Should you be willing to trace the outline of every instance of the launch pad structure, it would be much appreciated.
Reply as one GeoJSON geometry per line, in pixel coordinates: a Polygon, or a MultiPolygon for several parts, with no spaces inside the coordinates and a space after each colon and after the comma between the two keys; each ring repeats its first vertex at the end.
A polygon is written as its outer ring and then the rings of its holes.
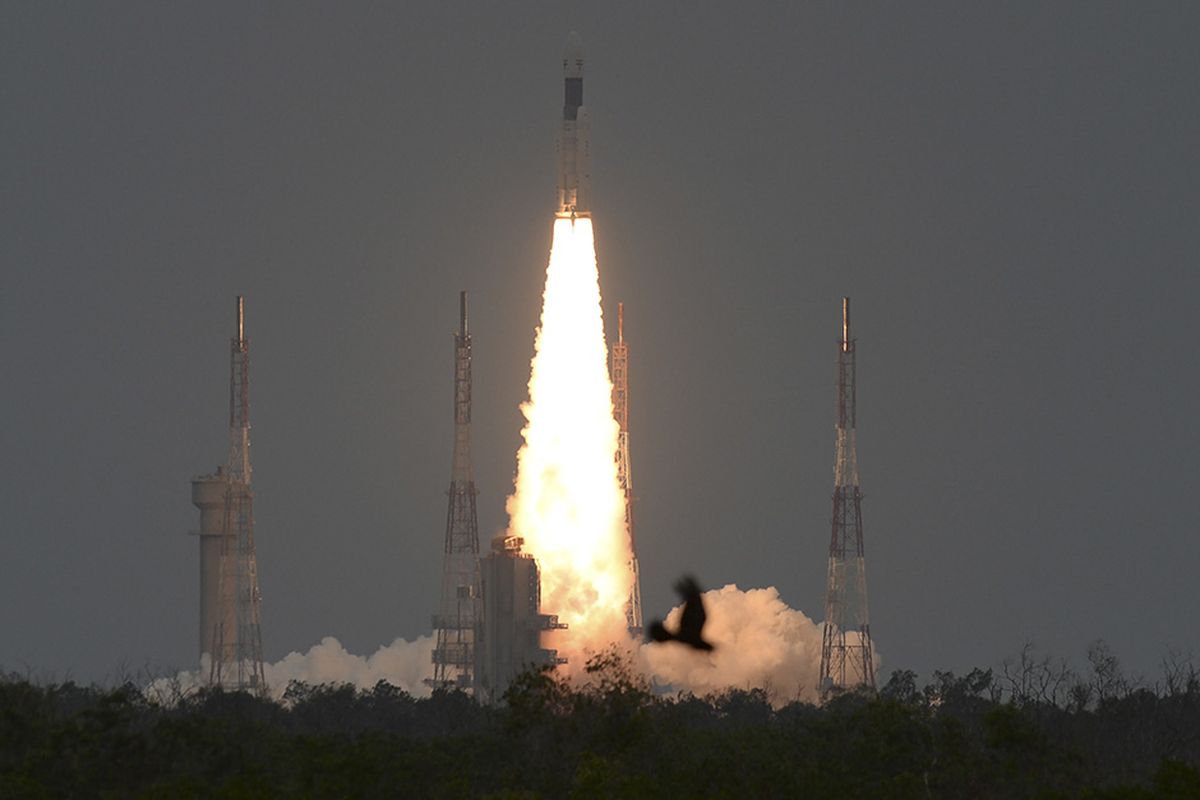
{"type": "Polygon", "coordinates": [[[875,668],[868,612],[861,501],[856,449],[856,340],[851,336],[849,297],[843,299],[842,336],[838,343],[837,364],[837,407],[835,483],[832,499],[832,520],[825,608],[825,615],[818,687],[821,691],[862,687],[872,690],[876,688],[875,668]]]}
{"type": "Polygon", "coordinates": [[[476,630],[480,622],[479,549],[477,503],[471,456],[472,366],[472,341],[468,325],[467,291],[461,291],[459,300],[459,328],[455,334],[454,411],[455,424],[451,482],[449,486],[440,603],[432,622],[436,635],[436,644],[432,654],[434,673],[428,683],[435,688],[455,688],[470,692],[474,685],[476,630]]]}
{"type": "MultiPolygon", "coordinates": [[[[470,448],[472,383],[471,372],[471,340],[467,320],[467,293],[460,293],[460,325],[455,337],[455,438],[444,547],[440,602],[432,621],[437,640],[432,655],[434,670],[429,686],[473,691],[479,700],[499,699],[511,678],[526,668],[561,662],[554,651],[541,648],[541,632],[562,627],[556,617],[540,614],[540,575],[534,558],[521,552],[522,540],[515,536],[498,536],[486,558],[480,559],[476,490],[472,472],[470,448]]],[[[578,34],[569,35],[563,56],[564,103],[557,144],[557,178],[556,217],[589,217],[590,167],[590,137],[587,111],[583,106],[583,54],[578,34]]],[[[640,601],[634,593],[629,618],[631,627],[640,625],[640,601]]],[[[628,472],[628,447],[624,449],[625,476],[628,472]]],[[[632,497],[626,488],[628,517],[632,497]]]]}
{"type": "Polygon", "coordinates": [[[623,335],[623,303],[618,303],[617,341],[611,348],[610,376],[613,387],[613,399],[614,415],[618,425],[618,445],[616,460],[619,483],[625,498],[625,521],[628,532],[630,545],[632,582],[630,596],[626,610],[627,626],[632,636],[636,639],[642,635],[643,629],[639,566],[637,557],[633,510],[634,500],[629,443],[629,391],[628,378],[629,350],[623,335]]]}
{"type": "Polygon", "coordinates": [[[518,537],[502,534],[493,538],[491,553],[480,561],[482,600],[482,616],[475,648],[475,696],[481,703],[498,702],[516,676],[532,669],[565,664],[567,659],[558,657],[557,650],[542,648],[542,632],[566,628],[555,615],[542,614],[540,610],[540,572],[534,557],[521,551],[523,541],[518,537]]]}
{"type": "Polygon", "coordinates": [[[208,661],[208,685],[262,693],[266,690],[261,637],[261,604],[254,537],[252,474],[250,455],[250,365],[249,340],[245,335],[244,297],[238,295],[235,336],[231,340],[231,362],[229,424],[229,448],[227,462],[212,474],[192,479],[192,502],[201,510],[200,541],[200,664],[208,661]]]}
{"type": "Polygon", "coordinates": [[[481,703],[499,700],[515,676],[528,669],[563,663],[555,651],[541,647],[541,632],[565,627],[553,616],[540,614],[540,573],[533,557],[521,552],[522,539],[505,535],[497,536],[488,555],[480,559],[477,506],[471,454],[472,375],[472,340],[469,328],[467,294],[464,290],[459,297],[459,327],[455,334],[454,411],[455,428],[451,480],[448,495],[440,601],[437,613],[431,618],[437,641],[432,654],[433,676],[425,682],[433,688],[472,692],[481,703]]]}

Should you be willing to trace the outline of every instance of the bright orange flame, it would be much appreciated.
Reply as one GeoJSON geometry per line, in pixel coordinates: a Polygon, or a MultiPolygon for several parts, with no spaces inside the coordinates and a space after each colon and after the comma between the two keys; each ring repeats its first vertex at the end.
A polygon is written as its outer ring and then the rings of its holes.
{"type": "Polygon", "coordinates": [[[625,609],[632,583],[630,542],[624,520],[624,496],[618,482],[615,460],[618,430],[614,417],[591,219],[556,219],[552,247],[546,278],[541,323],[537,332],[527,402],[521,406],[526,420],[513,495],[508,498],[509,533],[524,539],[524,550],[536,558],[541,571],[542,613],[555,614],[569,627],[550,644],[568,659],[571,672],[583,667],[588,651],[596,652],[627,637],[625,609]]]}

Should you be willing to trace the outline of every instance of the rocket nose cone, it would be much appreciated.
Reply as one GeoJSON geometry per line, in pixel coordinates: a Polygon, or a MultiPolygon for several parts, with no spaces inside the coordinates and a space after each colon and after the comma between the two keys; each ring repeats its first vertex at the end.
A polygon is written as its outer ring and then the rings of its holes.
{"type": "Polygon", "coordinates": [[[564,72],[570,77],[581,77],[583,65],[583,52],[581,39],[577,33],[573,31],[568,35],[564,49],[563,60],[564,72]]]}

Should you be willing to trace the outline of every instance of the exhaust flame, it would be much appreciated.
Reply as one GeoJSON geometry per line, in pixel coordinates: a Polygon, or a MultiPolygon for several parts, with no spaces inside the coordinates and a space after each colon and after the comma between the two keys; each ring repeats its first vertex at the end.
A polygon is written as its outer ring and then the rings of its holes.
{"type": "Polygon", "coordinates": [[[513,494],[508,498],[509,534],[524,539],[524,550],[536,558],[541,572],[542,610],[569,626],[549,644],[569,659],[569,670],[581,670],[588,654],[627,639],[625,609],[632,583],[630,542],[624,519],[624,497],[618,482],[615,460],[618,430],[614,417],[591,219],[556,219],[540,324],[536,335],[527,402],[520,407],[526,419],[513,494]]]}

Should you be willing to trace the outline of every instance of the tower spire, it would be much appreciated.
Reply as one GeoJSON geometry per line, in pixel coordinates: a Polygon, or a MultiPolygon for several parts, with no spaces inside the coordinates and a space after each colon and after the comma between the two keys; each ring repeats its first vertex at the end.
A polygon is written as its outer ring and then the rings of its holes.
{"type": "Polygon", "coordinates": [[[822,692],[831,688],[876,687],[872,640],[869,627],[860,491],[856,452],[856,341],[851,335],[849,298],[844,296],[842,306],[842,335],[838,344],[837,371],[837,411],[835,476],[823,638],[819,678],[822,692]]]}
{"type": "Polygon", "coordinates": [[[625,519],[630,541],[631,560],[630,567],[633,577],[630,596],[626,610],[627,624],[630,631],[636,638],[641,636],[643,625],[640,592],[640,579],[634,530],[633,504],[634,500],[629,445],[628,376],[628,347],[623,338],[623,303],[618,303],[617,342],[612,346],[610,371],[613,388],[614,415],[618,425],[618,446],[616,456],[618,479],[625,496],[625,519]]]}
{"type": "Polygon", "coordinates": [[[842,302],[843,318],[842,331],[841,350],[847,353],[850,342],[850,324],[849,297],[843,297],[842,302]]]}
{"type": "Polygon", "coordinates": [[[472,380],[471,369],[471,336],[469,332],[467,291],[460,292],[460,324],[455,336],[455,373],[454,396],[455,435],[445,537],[441,595],[438,613],[432,616],[437,642],[432,655],[434,674],[429,683],[435,687],[470,689],[473,684],[475,627],[479,617],[479,551],[476,497],[470,449],[472,380]]]}

